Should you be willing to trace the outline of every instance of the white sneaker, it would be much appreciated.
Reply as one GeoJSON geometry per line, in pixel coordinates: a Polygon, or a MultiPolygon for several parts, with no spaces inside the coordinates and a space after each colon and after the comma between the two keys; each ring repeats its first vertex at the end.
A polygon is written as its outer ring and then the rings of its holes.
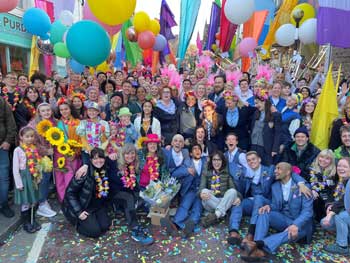
{"type": "Polygon", "coordinates": [[[51,209],[50,205],[46,202],[44,204],[40,205],[39,206],[39,207],[37,211],[37,215],[43,216],[44,217],[48,217],[48,218],[56,216],[57,213],[51,209]]]}

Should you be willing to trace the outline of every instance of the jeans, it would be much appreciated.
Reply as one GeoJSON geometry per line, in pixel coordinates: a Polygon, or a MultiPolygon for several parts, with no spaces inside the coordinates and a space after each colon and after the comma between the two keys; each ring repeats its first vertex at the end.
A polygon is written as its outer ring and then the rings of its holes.
{"type": "Polygon", "coordinates": [[[227,190],[222,198],[215,197],[210,190],[206,189],[202,189],[202,193],[208,193],[211,197],[207,200],[202,200],[202,204],[204,209],[210,212],[217,211],[219,211],[221,216],[219,217],[224,217],[228,209],[229,210],[232,206],[233,202],[236,200],[237,196],[237,191],[234,189],[229,189],[227,190]]]}
{"type": "Polygon", "coordinates": [[[0,150],[0,205],[7,203],[8,198],[9,180],[9,170],[10,166],[9,157],[9,151],[8,151],[1,149],[0,150]]]}
{"type": "Polygon", "coordinates": [[[334,216],[336,228],[336,234],[337,232],[336,239],[336,243],[341,246],[346,247],[348,246],[349,233],[350,233],[349,229],[350,227],[350,216],[349,212],[345,211],[343,211],[338,214],[334,216]]]}
{"type": "Polygon", "coordinates": [[[42,179],[39,186],[40,197],[39,202],[41,203],[45,202],[48,198],[49,191],[50,181],[52,174],[52,172],[44,172],[42,175],[42,179]]]}
{"type": "Polygon", "coordinates": [[[202,209],[201,199],[197,196],[197,192],[195,191],[190,191],[186,193],[186,194],[181,200],[180,204],[175,215],[173,219],[173,222],[177,224],[179,227],[184,228],[185,226],[185,220],[190,219],[196,224],[199,222],[202,209]]]}

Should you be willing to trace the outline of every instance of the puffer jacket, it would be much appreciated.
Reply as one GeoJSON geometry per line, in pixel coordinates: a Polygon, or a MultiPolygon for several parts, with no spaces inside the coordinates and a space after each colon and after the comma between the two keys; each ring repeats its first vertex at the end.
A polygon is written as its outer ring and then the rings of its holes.
{"type": "Polygon", "coordinates": [[[62,205],[62,211],[67,219],[71,224],[76,225],[78,221],[78,218],[82,211],[86,211],[90,204],[94,193],[95,193],[95,180],[93,174],[94,169],[90,164],[87,174],[79,179],[73,178],[70,183],[66,191],[64,199],[62,205]]]}
{"type": "Polygon", "coordinates": [[[1,144],[5,141],[11,144],[15,144],[15,138],[17,130],[15,121],[14,116],[12,112],[10,107],[2,97],[0,95],[0,144],[1,144]]]}

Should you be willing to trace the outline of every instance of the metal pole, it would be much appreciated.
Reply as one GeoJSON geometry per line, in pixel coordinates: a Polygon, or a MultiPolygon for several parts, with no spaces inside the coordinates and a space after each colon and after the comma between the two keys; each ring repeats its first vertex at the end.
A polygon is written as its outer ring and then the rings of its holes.
{"type": "Polygon", "coordinates": [[[331,61],[332,53],[332,47],[329,42],[327,45],[327,51],[325,59],[324,72],[325,76],[327,74],[329,66],[331,61]]]}

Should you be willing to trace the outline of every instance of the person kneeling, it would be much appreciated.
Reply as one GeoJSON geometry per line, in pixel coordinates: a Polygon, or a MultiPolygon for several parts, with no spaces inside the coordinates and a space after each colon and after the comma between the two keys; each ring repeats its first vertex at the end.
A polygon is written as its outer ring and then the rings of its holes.
{"type": "Polygon", "coordinates": [[[90,164],[86,175],[80,178],[74,177],[68,187],[63,201],[62,208],[63,213],[70,223],[76,226],[77,232],[87,237],[98,238],[108,230],[111,224],[111,220],[107,214],[106,205],[109,189],[108,182],[108,178],[105,167],[105,155],[103,149],[95,148],[91,151],[90,158],[90,164]]]}

